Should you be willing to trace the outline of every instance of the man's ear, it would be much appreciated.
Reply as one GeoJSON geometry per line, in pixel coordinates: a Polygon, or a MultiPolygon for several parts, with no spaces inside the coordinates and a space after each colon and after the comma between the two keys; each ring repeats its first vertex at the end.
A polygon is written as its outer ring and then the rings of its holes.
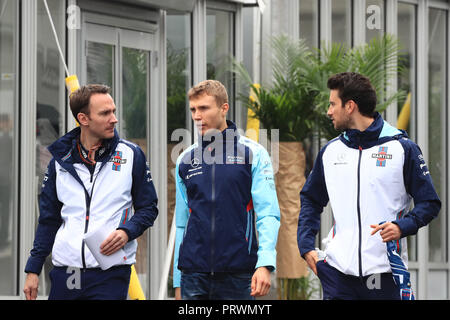
{"type": "Polygon", "coordinates": [[[87,114],[83,113],[81,113],[81,112],[77,114],[77,119],[79,124],[82,125],[87,126],[88,124],[88,118],[87,114]]]}
{"type": "Polygon", "coordinates": [[[229,109],[229,105],[228,103],[224,103],[221,108],[223,109],[221,110],[225,113],[223,114],[226,115],[229,109]]]}
{"type": "Polygon", "coordinates": [[[348,100],[345,105],[345,107],[347,110],[349,114],[351,114],[355,112],[355,111],[359,111],[358,105],[352,100],[348,100]]]}

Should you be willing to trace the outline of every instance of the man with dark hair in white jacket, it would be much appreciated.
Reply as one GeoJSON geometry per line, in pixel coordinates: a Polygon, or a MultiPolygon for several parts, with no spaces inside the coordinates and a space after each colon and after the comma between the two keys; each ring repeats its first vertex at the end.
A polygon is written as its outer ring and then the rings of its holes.
{"type": "Polygon", "coordinates": [[[377,100],[375,91],[368,78],[357,73],[345,72],[331,77],[328,81],[330,92],[330,105],[327,113],[336,129],[343,131],[340,136],[332,140],[320,150],[313,169],[300,193],[301,207],[298,224],[298,244],[301,255],[321,280],[324,299],[400,299],[400,291],[393,279],[391,268],[387,255],[386,242],[395,240],[397,244],[397,253],[406,263],[407,259],[406,236],[414,234],[438,215],[441,203],[435,190],[427,167],[419,147],[409,139],[405,132],[392,127],[375,110],[377,100]],[[315,237],[320,227],[320,215],[329,200],[335,222],[328,237],[329,241],[325,251],[325,260],[319,260],[315,247],[315,237]],[[414,208],[409,212],[411,200],[414,200],[414,208]]]}

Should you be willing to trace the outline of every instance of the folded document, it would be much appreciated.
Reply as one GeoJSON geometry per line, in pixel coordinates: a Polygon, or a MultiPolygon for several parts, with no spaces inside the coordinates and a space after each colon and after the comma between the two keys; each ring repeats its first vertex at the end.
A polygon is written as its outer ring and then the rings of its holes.
{"type": "Polygon", "coordinates": [[[92,254],[99,264],[102,270],[106,270],[115,265],[122,265],[126,259],[126,255],[124,250],[120,249],[114,253],[110,255],[105,255],[100,252],[100,246],[102,243],[114,230],[110,230],[103,228],[99,228],[92,232],[88,233],[84,236],[85,242],[92,254]]]}

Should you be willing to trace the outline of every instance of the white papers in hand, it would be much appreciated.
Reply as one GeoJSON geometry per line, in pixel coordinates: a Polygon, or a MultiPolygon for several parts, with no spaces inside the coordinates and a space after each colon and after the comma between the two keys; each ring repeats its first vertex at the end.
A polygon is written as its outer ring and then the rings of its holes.
{"type": "Polygon", "coordinates": [[[120,249],[109,256],[105,255],[100,252],[100,246],[104,240],[108,237],[113,230],[109,230],[101,227],[96,230],[92,232],[85,234],[84,238],[86,244],[96,260],[99,264],[102,270],[106,270],[115,265],[121,265],[126,259],[126,255],[123,249],[120,249]]]}

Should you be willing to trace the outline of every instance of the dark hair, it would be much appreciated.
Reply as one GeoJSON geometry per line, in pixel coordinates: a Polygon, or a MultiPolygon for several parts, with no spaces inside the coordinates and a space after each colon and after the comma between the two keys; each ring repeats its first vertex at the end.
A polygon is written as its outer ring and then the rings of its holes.
{"type": "Polygon", "coordinates": [[[89,107],[90,99],[91,95],[97,93],[102,94],[106,94],[110,93],[110,89],[108,86],[100,84],[91,84],[82,86],[70,95],[70,108],[74,117],[78,122],[77,115],[81,113],[89,114],[89,107]]]}
{"type": "Polygon", "coordinates": [[[338,90],[339,97],[342,101],[343,107],[348,100],[353,100],[358,106],[359,112],[363,115],[369,117],[373,117],[377,102],[376,91],[368,78],[360,74],[353,72],[344,72],[331,76],[328,80],[327,85],[330,90],[338,90]]]}

